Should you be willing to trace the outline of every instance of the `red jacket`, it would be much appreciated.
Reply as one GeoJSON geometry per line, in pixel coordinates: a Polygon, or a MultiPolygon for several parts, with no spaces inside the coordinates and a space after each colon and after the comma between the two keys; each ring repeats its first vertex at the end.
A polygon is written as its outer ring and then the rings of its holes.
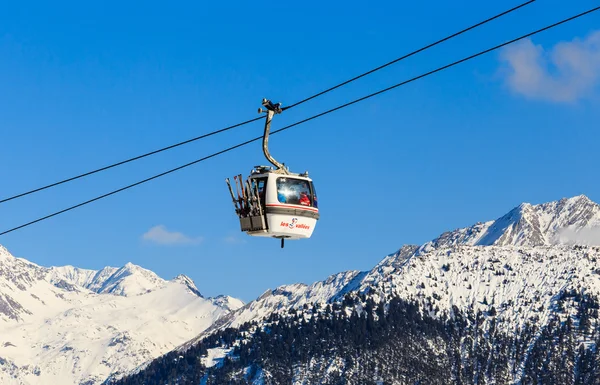
{"type": "Polygon", "coordinates": [[[310,200],[307,195],[302,195],[299,201],[299,202],[301,205],[310,206],[311,204],[310,200]]]}

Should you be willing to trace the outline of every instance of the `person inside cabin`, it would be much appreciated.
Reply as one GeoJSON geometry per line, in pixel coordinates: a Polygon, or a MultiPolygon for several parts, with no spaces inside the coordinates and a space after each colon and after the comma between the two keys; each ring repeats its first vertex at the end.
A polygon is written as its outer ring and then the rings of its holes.
{"type": "Polygon", "coordinates": [[[307,194],[306,192],[302,191],[300,194],[300,198],[299,203],[300,205],[309,206],[311,205],[310,199],[307,194]]]}
{"type": "Polygon", "coordinates": [[[279,189],[277,193],[278,201],[281,203],[287,203],[287,201],[286,197],[282,191],[280,190],[279,189]]]}

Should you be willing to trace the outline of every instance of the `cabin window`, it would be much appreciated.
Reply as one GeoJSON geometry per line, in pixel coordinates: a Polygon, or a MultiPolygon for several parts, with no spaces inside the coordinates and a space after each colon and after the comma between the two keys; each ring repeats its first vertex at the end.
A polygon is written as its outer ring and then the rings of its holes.
{"type": "Polygon", "coordinates": [[[291,204],[313,207],[313,200],[311,192],[310,182],[304,180],[285,177],[279,177],[277,180],[277,198],[280,203],[291,204]]]}
{"type": "Polygon", "coordinates": [[[252,192],[258,192],[259,198],[262,205],[264,206],[265,202],[265,195],[266,190],[267,178],[256,178],[252,180],[252,187],[254,191],[252,192]]]}

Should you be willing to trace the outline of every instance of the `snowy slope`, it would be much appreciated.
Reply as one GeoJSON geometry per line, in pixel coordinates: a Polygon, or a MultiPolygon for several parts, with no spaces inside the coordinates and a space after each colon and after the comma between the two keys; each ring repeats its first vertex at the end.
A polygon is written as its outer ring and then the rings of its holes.
{"type": "Polygon", "coordinates": [[[330,276],[324,281],[320,281],[311,285],[299,284],[285,285],[273,290],[268,290],[255,300],[216,321],[212,326],[195,338],[182,345],[177,349],[184,350],[209,334],[222,328],[231,327],[238,327],[246,322],[253,321],[259,321],[268,317],[275,312],[286,312],[291,308],[298,308],[316,302],[329,302],[342,293],[358,288],[362,278],[366,274],[358,271],[349,271],[330,276]]]}
{"type": "Polygon", "coordinates": [[[544,246],[570,243],[569,234],[576,234],[600,227],[600,206],[584,195],[537,205],[526,203],[520,205],[496,220],[477,224],[470,227],[448,232],[422,246],[421,252],[425,252],[431,249],[457,245],[487,246],[491,245],[502,246],[512,245],[517,246],[544,246]]]}
{"type": "Polygon", "coordinates": [[[52,283],[58,283],[62,281],[85,288],[97,293],[107,293],[128,296],[139,295],[154,290],[163,286],[167,282],[150,271],[130,263],[120,268],[106,267],[98,271],[77,268],[72,266],[56,267],[52,267],[48,269],[48,280],[52,283]]]}
{"type": "Polygon", "coordinates": [[[76,268],[72,266],[45,268],[13,256],[0,245],[0,384],[99,384],[110,375],[127,372],[145,362],[163,354],[201,332],[217,320],[243,305],[240,301],[229,297],[203,298],[191,279],[181,275],[170,281],[162,279],[152,272],[130,263],[118,269],[109,267],[96,271],[76,268]]]}
{"type": "Polygon", "coordinates": [[[564,290],[583,287],[591,293],[600,293],[600,275],[594,273],[600,254],[600,249],[592,246],[581,247],[572,245],[574,240],[582,240],[578,235],[597,231],[600,225],[600,206],[584,195],[539,205],[521,204],[499,219],[448,232],[421,246],[405,245],[396,253],[388,256],[368,272],[349,271],[333,275],[327,279],[307,286],[302,284],[286,285],[266,292],[260,297],[220,320],[193,340],[181,347],[186,347],[218,329],[239,326],[251,320],[260,321],[275,312],[286,313],[292,308],[299,309],[306,304],[340,301],[347,292],[369,292],[384,301],[387,295],[397,294],[406,299],[412,299],[422,303],[433,314],[451,310],[453,305],[463,309],[490,311],[492,307],[499,313],[505,327],[514,327],[528,319],[547,320],[557,295],[564,290]]]}
{"type": "MultiPolygon", "coordinates": [[[[573,289],[600,296],[600,248],[592,246],[600,224],[600,206],[583,196],[538,205],[522,204],[496,220],[445,233],[421,246],[408,245],[385,258],[371,270],[342,272],[310,285],[299,284],[285,285],[265,293],[247,305],[231,297],[203,298],[193,282],[187,276],[179,276],[169,282],[133,264],[96,271],[71,267],[45,268],[14,257],[0,246],[0,384],[63,384],[99,383],[108,376],[140,369],[150,360],[176,347],[184,349],[205,336],[225,327],[237,327],[249,321],[261,321],[275,312],[287,314],[291,308],[302,309],[306,304],[340,302],[346,293],[368,293],[381,302],[393,295],[420,303],[420,308],[434,316],[452,310],[453,306],[470,311],[495,312],[499,328],[513,330],[527,320],[543,326],[555,311],[557,299],[561,293],[573,289]]],[[[206,364],[217,364],[227,352],[214,350],[206,358],[206,364]]]]}
{"type": "Polygon", "coordinates": [[[573,289],[578,292],[584,287],[587,294],[600,295],[600,276],[596,271],[600,257],[600,248],[589,246],[580,247],[558,246],[523,247],[513,246],[453,246],[432,251],[427,254],[413,258],[399,269],[386,264],[382,266],[379,273],[366,275],[359,290],[368,290],[381,296],[396,294],[403,298],[412,298],[423,303],[433,316],[443,310],[450,311],[453,305],[461,309],[470,309],[486,312],[494,308],[500,320],[511,326],[520,325],[526,320],[544,323],[553,310],[552,305],[562,291],[573,289]]]}

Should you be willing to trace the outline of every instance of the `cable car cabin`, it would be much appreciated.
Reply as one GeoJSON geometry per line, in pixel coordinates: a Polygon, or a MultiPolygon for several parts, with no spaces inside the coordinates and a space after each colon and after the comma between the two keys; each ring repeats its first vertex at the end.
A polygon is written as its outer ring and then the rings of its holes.
{"type": "Polygon", "coordinates": [[[285,239],[295,239],[310,238],[313,232],[319,216],[317,197],[313,183],[307,174],[285,174],[266,166],[255,167],[245,183],[241,183],[241,175],[235,178],[237,194],[237,199],[230,188],[240,222],[241,230],[253,236],[271,237],[285,239]]]}
{"type": "Polygon", "coordinates": [[[263,137],[263,152],[267,160],[277,168],[267,166],[255,166],[247,180],[243,182],[241,174],[235,177],[235,194],[228,178],[226,180],[235,209],[240,221],[241,230],[252,236],[272,237],[281,239],[281,247],[284,248],[284,239],[295,239],[310,238],[314,230],[319,214],[316,194],[312,180],[308,177],[308,173],[300,174],[291,173],[285,165],[275,160],[271,155],[268,148],[268,142],[271,122],[275,114],[279,114],[284,110],[279,103],[275,104],[264,98],[262,104],[265,109],[259,108],[259,113],[267,112],[263,137]]]}

